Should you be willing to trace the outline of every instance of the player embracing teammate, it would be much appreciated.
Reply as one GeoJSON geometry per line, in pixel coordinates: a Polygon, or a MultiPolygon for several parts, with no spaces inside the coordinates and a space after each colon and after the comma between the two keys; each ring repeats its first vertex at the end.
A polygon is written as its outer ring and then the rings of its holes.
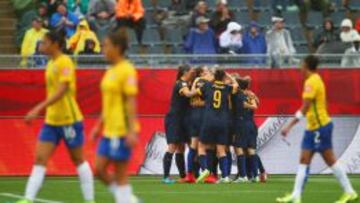
{"type": "Polygon", "coordinates": [[[170,169],[173,155],[176,151],[176,161],[181,178],[178,182],[199,183],[227,183],[234,182],[230,179],[232,163],[232,157],[229,149],[233,145],[237,156],[238,166],[238,173],[235,183],[246,182],[250,179],[255,182],[259,181],[258,171],[260,169],[262,180],[266,181],[266,176],[260,160],[256,153],[257,128],[254,121],[253,115],[259,104],[259,101],[255,94],[249,90],[250,78],[241,78],[235,75],[235,77],[218,68],[211,71],[206,66],[201,66],[194,71],[190,66],[186,65],[186,72],[183,65],[179,67],[178,76],[172,95],[170,111],[167,115],[165,121],[166,136],[169,147],[164,157],[164,183],[173,183],[177,182],[169,177],[170,169]],[[177,154],[184,154],[185,144],[188,144],[189,148],[187,159],[187,176],[184,175],[185,163],[184,157],[177,154]],[[218,164],[221,171],[221,177],[218,181],[218,176],[217,172],[218,164]],[[200,167],[200,173],[198,168],[198,164],[200,167]]]}

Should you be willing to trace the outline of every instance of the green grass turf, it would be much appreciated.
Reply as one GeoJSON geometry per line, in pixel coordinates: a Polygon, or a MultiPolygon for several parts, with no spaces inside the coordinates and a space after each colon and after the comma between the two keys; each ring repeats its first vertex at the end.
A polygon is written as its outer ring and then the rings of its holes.
{"type": "MultiPolygon", "coordinates": [[[[160,183],[160,177],[132,177],[131,182],[137,195],[143,199],[145,203],[225,203],[229,202],[260,203],[274,202],[275,198],[291,191],[294,179],[294,176],[272,176],[266,184],[256,183],[258,184],[227,184],[227,185],[183,184],[165,185],[160,183]]],[[[38,198],[67,203],[82,203],[81,193],[77,179],[74,177],[48,177],[38,197],[38,198]]],[[[343,193],[333,176],[311,176],[304,193],[303,202],[307,203],[330,203],[335,201],[343,193]]],[[[23,193],[26,182],[26,178],[22,177],[4,177],[0,179],[0,203],[12,203],[17,199],[1,196],[4,192],[19,195],[23,193]]],[[[96,183],[96,197],[97,203],[111,203],[112,199],[106,188],[98,180],[96,183]]],[[[360,193],[360,176],[351,176],[351,180],[356,190],[360,193]]]]}

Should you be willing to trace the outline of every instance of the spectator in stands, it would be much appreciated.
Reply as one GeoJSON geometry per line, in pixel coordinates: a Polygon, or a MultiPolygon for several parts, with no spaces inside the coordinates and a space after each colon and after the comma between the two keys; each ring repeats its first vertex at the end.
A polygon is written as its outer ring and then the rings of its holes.
{"type": "Polygon", "coordinates": [[[185,45],[185,49],[188,53],[195,54],[216,54],[217,52],[217,42],[216,37],[214,32],[211,28],[210,29],[208,24],[210,20],[204,17],[205,16],[201,16],[196,19],[196,24],[199,26],[196,28],[191,28],[186,40],[185,45]]]}
{"type": "Polygon", "coordinates": [[[210,21],[210,25],[211,27],[215,32],[216,36],[220,36],[220,34],[224,32],[227,28],[227,26],[230,22],[234,20],[234,15],[232,11],[231,12],[227,6],[227,0],[217,0],[216,9],[216,10],[212,16],[210,21]]]}
{"type": "Polygon", "coordinates": [[[100,51],[100,44],[94,32],[90,30],[89,26],[86,20],[81,20],[77,28],[77,30],[75,34],[70,38],[68,43],[69,45],[69,49],[76,55],[85,50],[86,41],[89,40],[90,40],[94,41],[95,45],[95,47],[94,51],[97,53],[101,52],[100,51]]]}
{"type": "Polygon", "coordinates": [[[360,16],[357,20],[356,25],[356,29],[360,35],[360,16]]]}
{"type": "Polygon", "coordinates": [[[339,35],[336,31],[336,29],[333,22],[330,18],[326,18],[323,23],[323,27],[322,30],[320,30],[316,36],[313,44],[315,49],[317,49],[322,45],[327,43],[331,43],[339,41],[339,35]]]}
{"type": "Polygon", "coordinates": [[[309,10],[321,11],[322,12],[324,16],[328,16],[331,6],[331,4],[329,0],[297,0],[298,2],[299,7],[301,12],[306,14],[307,12],[308,14],[309,10]]]}
{"type": "MultiPolygon", "coordinates": [[[[267,52],[267,46],[265,36],[260,30],[259,26],[258,25],[254,20],[253,22],[251,22],[249,30],[243,35],[243,53],[246,54],[266,54],[267,52]]],[[[266,61],[264,57],[249,57],[251,58],[246,61],[250,64],[253,64],[258,65],[265,64],[266,61]]]]}
{"type": "Polygon", "coordinates": [[[344,67],[360,67],[360,36],[359,34],[353,38],[353,46],[350,48],[346,50],[341,62],[341,66],[344,67]]]}
{"type": "Polygon", "coordinates": [[[43,26],[46,28],[50,27],[49,26],[49,22],[48,7],[46,3],[41,3],[38,8],[38,17],[40,17],[43,23],[43,26]]]}
{"type": "Polygon", "coordinates": [[[340,38],[342,42],[352,42],[354,38],[358,35],[358,32],[353,28],[353,24],[351,20],[349,19],[344,19],[341,24],[341,29],[340,38]]]}
{"type": "Polygon", "coordinates": [[[24,67],[27,65],[27,58],[35,54],[37,45],[38,45],[38,42],[42,41],[43,38],[45,34],[48,30],[44,28],[43,29],[42,20],[39,18],[35,18],[32,22],[32,28],[26,31],[26,32],[21,48],[21,53],[22,59],[21,66],[24,67]]]}
{"type": "Polygon", "coordinates": [[[77,25],[78,25],[79,21],[78,17],[73,13],[68,11],[67,10],[66,5],[62,3],[63,4],[59,4],[57,8],[57,12],[53,14],[50,20],[50,26],[55,29],[59,32],[65,33],[66,37],[69,38],[75,33],[77,25]]]}
{"type": "Polygon", "coordinates": [[[117,3],[116,8],[116,12],[117,24],[118,28],[122,28],[129,27],[134,29],[136,34],[137,40],[139,44],[142,44],[142,38],[144,30],[146,26],[146,23],[144,17],[145,11],[143,7],[142,2],[141,0],[118,0],[117,3]]]}
{"type": "Polygon", "coordinates": [[[97,45],[95,41],[91,39],[87,39],[86,41],[85,39],[85,46],[83,51],[79,52],[79,55],[95,55],[100,54],[98,53],[100,52],[96,51],[97,45]]]}
{"type": "Polygon", "coordinates": [[[57,6],[60,4],[64,3],[64,0],[39,0],[41,4],[46,4],[47,6],[47,10],[49,18],[50,17],[55,13],[56,13],[57,9],[57,6]]]}
{"type": "Polygon", "coordinates": [[[116,4],[115,0],[91,0],[89,6],[88,16],[87,18],[89,22],[90,26],[95,32],[96,33],[99,40],[102,41],[106,35],[110,30],[112,30],[116,23],[115,20],[115,9],[114,9],[116,4]]]}
{"type": "Polygon", "coordinates": [[[186,35],[188,31],[188,27],[191,15],[190,14],[186,7],[186,0],[172,0],[170,5],[167,11],[165,11],[165,18],[163,18],[160,22],[161,28],[164,33],[162,33],[162,38],[166,38],[164,37],[168,32],[170,35],[169,31],[175,27],[180,27],[181,33],[178,33],[182,36],[186,35]]]}
{"type": "Polygon", "coordinates": [[[242,31],[242,26],[235,22],[231,22],[227,25],[227,29],[220,35],[219,40],[220,49],[220,53],[231,54],[236,54],[241,53],[241,50],[243,46],[242,40],[242,36],[241,29],[242,31]]]}
{"type": "Polygon", "coordinates": [[[299,1],[297,0],[271,0],[271,6],[274,12],[278,14],[282,13],[280,12],[292,11],[296,11],[298,10],[298,6],[295,4],[299,1]]]}
{"type": "Polygon", "coordinates": [[[85,16],[87,14],[89,6],[89,1],[91,0],[66,0],[67,4],[67,7],[69,11],[75,13],[78,17],[85,16]]]}
{"type": "Polygon", "coordinates": [[[191,17],[190,23],[190,27],[197,27],[196,21],[198,18],[198,17],[202,16],[206,18],[209,18],[208,11],[208,6],[206,2],[204,1],[198,1],[198,2],[193,13],[191,17]]]}
{"type": "Polygon", "coordinates": [[[276,68],[280,67],[284,62],[289,63],[291,59],[291,55],[295,54],[296,52],[289,30],[285,29],[284,26],[284,19],[281,17],[274,16],[272,19],[273,26],[271,30],[269,30],[266,34],[267,47],[267,51],[271,58],[271,67],[276,68]]]}

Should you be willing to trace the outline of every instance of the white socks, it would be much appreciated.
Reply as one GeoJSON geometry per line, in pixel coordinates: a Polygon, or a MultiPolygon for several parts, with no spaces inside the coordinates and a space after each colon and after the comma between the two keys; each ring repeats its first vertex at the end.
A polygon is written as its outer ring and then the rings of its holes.
{"type": "Polygon", "coordinates": [[[331,168],[335,176],[340,183],[343,189],[346,193],[351,194],[355,193],[353,188],[348,178],[346,173],[345,172],[338,163],[335,163],[331,168]]]}
{"type": "Polygon", "coordinates": [[[30,176],[27,183],[25,193],[25,198],[32,201],[34,200],[43,183],[46,172],[46,168],[44,166],[38,165],[34,165],[30,176]]]}
{"type": "Polygon", "coordinates": [[[117,186],[117,187],[114,191],[115,202],[118,203],[131,203],[132,193],[132,189],[130,185],[123,185],[121,186],[117,186]]]}
{"type": "Polygon", "coordinates": [[[302,164],[300,164],[297,173],[295,183],[292,195],[295,198],[300,198],[302,193],[303,188],[307,174],[307,171],[308,165],[302,164]]]}
{"type": "Polygon", "coordinates": [[[93,201],[94,199],[94,179],[92,171],[90,166],[88,162],[85,161],[77,167],[77,170],[79,177],[81,188],[83,195],[84,199],[87,201],[93,201]]]}

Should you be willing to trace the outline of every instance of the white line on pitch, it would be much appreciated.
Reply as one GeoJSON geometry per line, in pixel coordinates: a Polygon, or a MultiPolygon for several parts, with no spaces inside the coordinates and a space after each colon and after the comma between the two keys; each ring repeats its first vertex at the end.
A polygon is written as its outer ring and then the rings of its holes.
{"type": "MultiPolygon", "coordinates": [[[[22,199],[25,197],[23,196],[10,193],[0,193],[0,196],[13,198],[18,199],[22,199]]],[[[35,202],[44,203],[61,203],[63,202],[49,200],[43,199],[37,199],[39,198],[35,199],[35,202]]]]}

